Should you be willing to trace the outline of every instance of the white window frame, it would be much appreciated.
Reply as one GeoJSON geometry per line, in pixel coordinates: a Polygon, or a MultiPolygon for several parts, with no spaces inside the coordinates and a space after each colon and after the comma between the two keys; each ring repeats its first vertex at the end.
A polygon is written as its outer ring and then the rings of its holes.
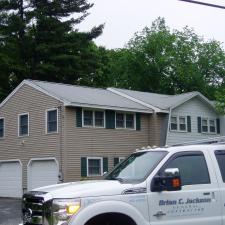
{"type": "Polygon", "coordinates": [[[47,109],[45,112],[45,133],[48,134],[54,134],[58,133],[59,129],[59,113],[58,112],[59,112],[58,108],[49,108],[51,109],[47,109]],[[57,130],[52,132],[48,132],[48,112],[53,111],[55,111],[56,109],[57,113],[57,130]]]}
{"type": "Polygon", "coordinates": [[[99,177],[103,175],[103,157],[87,157],[87,177],[97,177],[100,176],[99,177]],[[89,161],[90,159],[99,160],[100,160],[100,166],[101,166],[100,170],[101,174],[100,175],[90,175],[89,172],[89,161]]]}
{"type": "Polygon", "coordinates": [[[86,108],[82,108],[82,127],[91,128],[99,128],[101,129],[106,127],[106,119],[105,112],[104,110],[92,109],[86,108]],[[84,125],[84,111],[92,111],[92,116],[93,124],[92,126],[88,125],[84,125]],[[95,123],[95,112],[103,112],[103,124],[102,128],[101,126],[96,126],[95,123]]]}
{"type": "Polygon", "coordinates": [[[3,119],[3,137],[0,137],[0,139],[4,139],[5,137],[5,117],[0,117],[0,120],[3,119]]]}
{"type": "Polygon", "coordinates": [[[30,120],[29,113],[20,113],[22,114],[18,114],[18,137],[29,137],[30,133],[30,120]],[[28,133],[25,135],[21,135],[20,132],[20,117],[26,115],[28,116],[28,133]]]}
{"type": "Polygon", "coordinates": [[[119,163],[120,163],[125,160],[125,157],[119,157],[119,163]]]}
{"type": "Polygon", "coordinates": [[[170,131],[173,132],[177,132],[186,133],[188,128],[187,127],[187,116],[179,115],[171,115],[170,122],[170,131]],[[172,117],[176,117],[177,125],[177,129],[175,130],[176,129],[172,129],[171,124],[171,119],[172,117]],[[186,129],[184,130],[180,130],[180,118],[184,118],[185,120],[186,129]]]}
{"type": "Polygon", "coordinates": [[[202,117],[201,120],[201,133],[206,134],[217,134],[217,123],[216,119],[212,118],[202,117]],[[215,123],[215,132],[211,132],[210,129],[210,120],[213,120],[215,123]],[[202,128],[203,126],[203,120],[207,120],[207,122],[208,132],[204,132],[202,128]]]}
{"type": "Polygon", "coordinates": [[[123,112],[117,111],[115,114],[115,129],[122,130],[120,129],[124,130],[122,129],[131,130],[136,130],[136,114],[131,112],[123,112]],[[126,123],[126,115],[129,114],[130,114],[134,116],[134,128],[127,128],[126,123]],[[117,114],[123,114],[124,116],[124,127],[117,127],[117,116],[116,118],[117,114]]]}

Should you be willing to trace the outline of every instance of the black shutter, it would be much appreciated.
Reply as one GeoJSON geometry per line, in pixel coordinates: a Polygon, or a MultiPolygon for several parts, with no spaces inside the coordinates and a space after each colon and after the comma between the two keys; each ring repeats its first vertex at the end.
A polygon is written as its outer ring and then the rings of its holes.
{"type": "Polygon", "coordinates": [[[201,117],[197,117],[198,129],[198,133],[201,133],[202,131],[202,124],[201,117]]]}
{"type": "Polygon", "coordinates": [[[81,160],[81,177],[87,177],[87,158],[86,157],[82,157],[81,160]]]}
{"type": "Polygon", "coordinates": [[[110,110],[106,110],[105,112],[106,118],[106,129],[115,129],[115,111],[110,110]]]}
{"type": "Polygon", "coordinates": [[[141,130],[141,114],[140,113],[136,113],[136,130],[141,130]]]}
{"type": "Polygon", "coordinates": [[[76,108],[76,121],[77,127],[82,127],[82,108],[78,107],[80,108],[76,108]]]}
{"type": "Polygon", "coordinates": [[[114,158],[114,166],[116,166],[119,162],[119,158],[117,157],[118,158],[114,158]]]}
{"type": "Polygon", "coordinates": [[[108,158],[103,158],[103,173],[106,172],[108,172],[108,158]]]}
{"type": "Polygon", "coordinates": [[[190,132],[191,132],[191,116],[187,116],[187,131],[190,132]]]}
{"type": "Polygon", "coordinates": [[[218,117],[217,122],[217,134],[220,134],[220,119],[218,117]]]}

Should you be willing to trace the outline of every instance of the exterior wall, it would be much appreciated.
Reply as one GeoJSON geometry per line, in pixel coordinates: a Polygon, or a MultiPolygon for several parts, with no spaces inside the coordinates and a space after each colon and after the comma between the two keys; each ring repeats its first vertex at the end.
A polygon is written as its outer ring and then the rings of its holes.
{"type": "Polygon", "coordinates": [[[167,139],[167,144],[170,145],[197,140],[211,138],[221,135],[217,134],[210,134],[198,133],[198,128],[197,117],[213,118],[217,119],[219,117],[216,112],[203,102],[197,97],[196,97],[183,104],[172,110],[171,114],[176,116],[191,116],[191,126],[192,132],[187,132],[169,131],[167,139]]]}
{"type": "Polygon", "coordinates": [[[60,133],[54,134],[46,134],[45,127],[46,129],[45,122],[46,109],[54,108],[59,106],[59,133],[64,125],[63,121],[60,120],[61,116],[60,109],[65,110],[60,107],[62,103],[54,99],[27,85],[23,85],[6,103],[4,106],[0,108],[0,117],[5,117],[5,138],[0,140],[0,160],[5,160],[20,159],[22,163],[23,167],[23,188],[27,188],[27,167],[28,163],[31,158],[36,158],[55,157],[60,164],[60,148],[63,148],[63,144],[62,139],[60,133]],[[18,114],[22,113],[29,113],[29,137],[18,137],[18,114]]]}
{"type": "Polygon", "coordinates": [[[65,130],[66,132],[65,137],[66,157],[67,167],[65,175],[65,181],[72,181],[81,179],[81,157],[107,157],[108,159],[109,169],[113,168],[113,159],[116,157],[125,157],[133,152],[138,148],[149,145],[149,119],[150,115],[141,114],[141,130],[111,129],[100,128],[96,128],[76,127],[76,110],[73,108],[66,108],[65,118],[66,120],[65,130]]]}
{"type": "Polygon", "coordinates": [[[225,136],[225,116],[220,116],[221,126],[221,135],[224,136],[225,136]]]}

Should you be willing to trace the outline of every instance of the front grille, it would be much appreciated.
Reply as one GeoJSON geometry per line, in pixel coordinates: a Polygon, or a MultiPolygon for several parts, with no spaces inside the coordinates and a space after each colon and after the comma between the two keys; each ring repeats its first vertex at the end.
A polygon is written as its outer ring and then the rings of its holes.
{"type": "Polygon", "coordinates": [[[23,224],[26,225],[43,225],[44,209],[44,198],[36,195],[38,193],[32,192],[29,193],[25,194],[24,193],[23,200],[22,212],[23,216],[23,224]]]}

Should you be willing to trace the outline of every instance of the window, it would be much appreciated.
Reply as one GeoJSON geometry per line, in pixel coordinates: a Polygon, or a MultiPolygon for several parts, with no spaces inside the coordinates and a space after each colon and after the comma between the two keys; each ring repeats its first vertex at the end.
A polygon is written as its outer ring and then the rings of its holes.
{"type": "Polygon", "coordinates": [[[87,158],[87,175],[90,176],[102,176],[103,172],[103,165],[102,158],[87,158]]]}
{"type": "Polygon", "coordinates": [[[125,121],[124,114],[122,113],[116,113],[116,128],[124,128],[125,126],[125,121]]]}
{"type": "Polygon", "coordinates": [[[207,133],[208,131],[208,119],[202,119],[202,132],[207,133]]]}
{"type": "Polygon", "coordinates": [[[209,184],[210,180],[207,165],[203,154],[199,153],[200,154],[193,153],[193,154],[178,156],[174,159],[171,161],[169,163],[166,167],[167,168],[178,168],[180,171],[182,185],[190,185],[205,184],[209,184]]]}
{"type": "Polygon", "coordinates": [[[83,126],[90,127],[96,127],[101,128],[105,127],[105,116],[104,111],[90,110],[83,110],[83,126]]]}
{"type": "Polygon", "coordinates": [[[49,109],[51,110],[47,110],[47,133],[54,133],[58,132],[58,110],[56,109],[49,109]]]}
{"type": "Polygon", "coordinates": [[[177,117],[171,117],[171,130],[177,130],[178,129],[177,122],[177,117]]]}
{"type": "Polygon", "coordinates": [[[209,128],[210,132],[211,133],[216,133],[216,120],[209,120],[210,130],[209,128]]]}
{"type": "Polygon", "coordinates": [[[102,111],[95,111],[95,127],[104,127],[104,112],[102,111]]]}
{"type": "Polygon", "coordinates": [[[27,114],[20,114],[18,120],[19,124],[18,122],[18,136],[28,136],[29,134],[29,115],[27,114]]]}
{"type": "Polygon", "coordinates": [[[5,123],[4,118],[0,118],[0,138],[4,138],[5,133],[4,135],[5,130],[4,132],[5,127],[5,123]]]}
{"type": "Polygon", "coordinates": [[[202,118],[202,133],[208,133],[215,134],[216,132],[216,119],[214,119],[202,118]]]}
{"type": "Polygon", "coordinates": [[[122,129],[121,128],[131,129],[135,129],[135,115],[130,113],[116,113],[116,128],[122,129]]]}
{"type": "Polygon", "coordinates": [[[187,130],[187,117],[181,116],[171,116],[171,118],[170,127],[171,131],[177,131],[186,132],[187,130]]]}
{"type": "Polygon", "coordinates": [[[217,160],[220,170],[223,181],[225,184],[225,162],[224,164],[225,160],[225,151],[216,151],[216,154],[215,152],[217,160]]]}
{"type": "Polygon", "coordinates": [[[93,111],[89,110],[84,110],[83,116],[84,120],[84,126],[93,126],[93,111]]]}

